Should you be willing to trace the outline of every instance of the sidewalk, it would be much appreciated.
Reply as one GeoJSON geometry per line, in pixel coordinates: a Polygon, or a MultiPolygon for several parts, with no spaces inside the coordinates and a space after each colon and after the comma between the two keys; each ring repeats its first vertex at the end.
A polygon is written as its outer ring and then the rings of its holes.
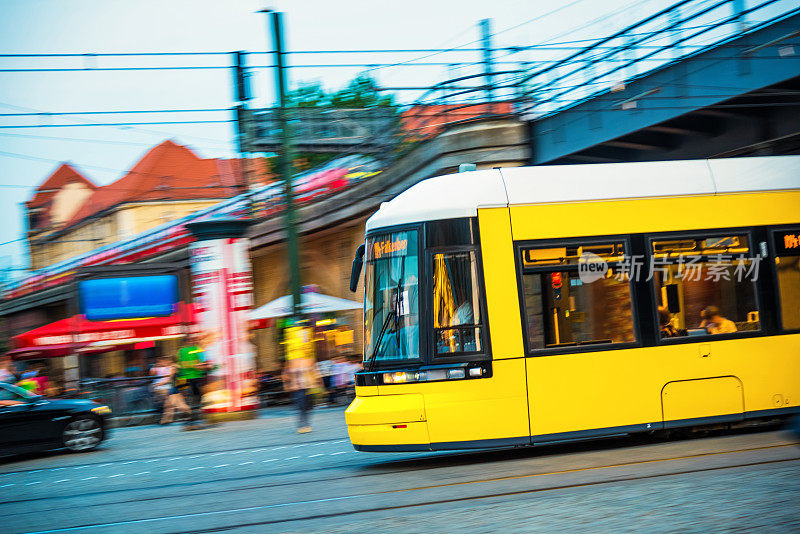
{"type": "Polygon", "coordinates": [[[348,439],[344,416],[345,406],[335,407],[315,408],[311,414],[312,433],[296,434],[297,413],[291,408],[282,406],[260,409],[257,418],[252,420],[225,422],[208,429],[184,432],[182,422],[169,425],[145,425],[112,429],[108,440],[100,446],[108,452],[127,459],[137,455],[136,448],[147,449],[147,456],[206,453],[225,450],[254,448],[304,443],[319,441],[348,439]]]}
{"type": "MultiPolygon", "coordinates": [[[[108,427],[115,429],[130,427],[157,425],[161,417],[161,413],[153,409],[149,409],[139,412],[123,413],[118,415],[112,412],[111,416],[107,421],[108,427]]],[[[259,408],[259,417],[265,417],[267,413],[286,411],[293,413],[293,405],[290,403],[286,403],[275,406],[271,406],[263,408],[259,408]]],[[[316,406],[313,411],[321,410],[338,409],[344,410],[350,403],[353,399],[345,399],[335,406],[316,406]]],[[[177,418],[181,414],[176,414],[177,418]]]]}

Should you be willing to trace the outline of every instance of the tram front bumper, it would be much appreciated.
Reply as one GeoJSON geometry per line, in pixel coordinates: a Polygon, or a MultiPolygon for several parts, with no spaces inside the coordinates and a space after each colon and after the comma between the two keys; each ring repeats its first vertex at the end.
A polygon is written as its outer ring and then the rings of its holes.
{"type": "Polygon", "coordinates": [[[422,394],[401,394],[397,395],[389,395],[357,397],[346,410],[345,415],[350,440],[356,450],[378,452],[425,451],[431,450],[423,398],[422,394]]]}

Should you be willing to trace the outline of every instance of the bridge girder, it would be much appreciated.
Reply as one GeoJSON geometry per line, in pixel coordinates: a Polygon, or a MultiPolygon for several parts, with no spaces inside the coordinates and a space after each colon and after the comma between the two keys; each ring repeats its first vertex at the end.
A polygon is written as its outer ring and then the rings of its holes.
{"type": "Polygon", "coordinates": [[[533,164],[558,164],[683,159],[755,154],[759,155],[797,153],[800,142],[800,32],[795,31],[800,24],[800,15],[794,15],[716,47],[672,63],[627,82],[623,92],[606,92],[560,112],[531,122],[530,133],[533,164]]]}

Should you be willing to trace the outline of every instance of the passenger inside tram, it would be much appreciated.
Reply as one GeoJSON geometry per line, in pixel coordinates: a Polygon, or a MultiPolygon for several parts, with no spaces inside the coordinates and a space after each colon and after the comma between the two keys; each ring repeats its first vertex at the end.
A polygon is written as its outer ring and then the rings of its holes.
{"type": "Polygon", "coordinates": [[[701,315],[702,319],[703,319],[698,328],[704,328],[708,334],[724,334],[737,332],[737,328],[734,322],[722,316],[720,309],[716,306],[708,306],[703,311],[701,315]]]}
{"type": "Polygon", "coordinates": [[[659,306],[658,310],[660,333],[661,337],[677,337],[686,335],[686,332],[678,329],[675,325],[675,319],[672,314],[666,306],[659,306]]]}

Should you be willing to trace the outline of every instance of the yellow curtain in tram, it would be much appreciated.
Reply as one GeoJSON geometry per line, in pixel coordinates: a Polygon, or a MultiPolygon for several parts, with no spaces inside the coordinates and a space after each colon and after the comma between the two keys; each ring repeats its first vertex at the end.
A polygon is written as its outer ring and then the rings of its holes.
{"type": "MultiPolygon", "coordinates": [[[[434,286],[433,290],[434,324],[434,328],[443,328],[451,326],[456,307],[454,299],[452,286],[444,256],[443,254],[438,254],[434,256],[434,286]]],[[[449,341],[451,352],[457,351],[456,342],[456,336],[451,335],[449,341]]]]}

